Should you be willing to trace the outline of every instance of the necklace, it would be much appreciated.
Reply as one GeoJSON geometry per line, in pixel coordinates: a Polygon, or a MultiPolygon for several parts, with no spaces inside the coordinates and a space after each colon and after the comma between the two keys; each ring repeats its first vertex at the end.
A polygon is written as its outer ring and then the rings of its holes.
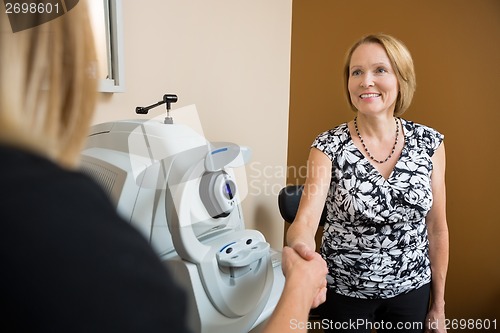
{"type": "Polygon", "coordinates": [[[396,123],[396,129],[395,142],[390,154],[383,160],[379,160],[375,159],[366,146],[363,139],[360,134],[357,124],[357,117],[355,117],[354,120],[354,124],[356,132],[359,138],[364,149],[369,157],[374,161],[380,164],[387,162],[393,155],[395,151],[398,142],[399,132],[399,123],[397,119],[398,118],[394,118],[396,123]]]}

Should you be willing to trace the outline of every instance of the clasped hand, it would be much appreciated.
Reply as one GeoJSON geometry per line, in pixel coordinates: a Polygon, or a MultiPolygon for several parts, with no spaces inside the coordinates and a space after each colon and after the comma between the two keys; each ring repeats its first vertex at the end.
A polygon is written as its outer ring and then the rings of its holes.
{"type": "Polygon", "coordinates": [[[292,283],[297,283],[297,288],[303,289],[310,298],[311,302],[310,307],[314,308],[320,305],[326,300],[327,282],[326,278],[328,271],[326,263],[322,257],[316,252],[303,243],[297,243],[293,248],[285,246],[283,250],[282,264],[283,272],[287,280],[292,283]]]}

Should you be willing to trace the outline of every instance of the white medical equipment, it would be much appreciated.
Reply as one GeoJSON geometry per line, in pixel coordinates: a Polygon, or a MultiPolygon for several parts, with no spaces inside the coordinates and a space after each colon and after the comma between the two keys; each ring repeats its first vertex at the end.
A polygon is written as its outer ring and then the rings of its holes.
{"type": "Polygon", "coordinates": [[[169,121],[144,120],[129,120],[101,124],[92,127],[88,142],[82,154],[82,169],[104,187],[109,194],[120,214],[137,228],[149,241],[162,260],[186,290],[188,295],[188,324],[193,332],[208,333],[229,333],[248,332],[259,327],[271,314],[282,292],[284,279],[281,269],[281,253],[273,250],[259,231],[245,229],[238,190],[233,169],[247,163],[250,154],[249,150],[232,144],[214,145],[189,127],[169,121]]]}

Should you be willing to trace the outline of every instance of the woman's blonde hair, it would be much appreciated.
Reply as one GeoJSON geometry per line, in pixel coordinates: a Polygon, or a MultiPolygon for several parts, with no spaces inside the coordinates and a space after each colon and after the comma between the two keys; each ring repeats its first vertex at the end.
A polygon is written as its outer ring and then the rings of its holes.
{"type": "Polygon", "coordinates": [[[416,88],[416,78],[413,61],[410,52],[401,41],[389,35],[383,34],[373,34],[364,37],[354,44],[348,51],[346,55],[344,69],[344,86],[348,102],[352,110],[357,111],[351,100],[348,88],[348,84],[350,75],[350,64],[353,52],[362,44],[373,43],[381,45],[386,52],[398,81],[400,90],[397,97],[394,111],[394,115],[398,116],[404,113],[410,105],[416,88]]]}
{"type": "Polygon", "coordinates": [[[58,18],[34,28],[14,33],[8,25],[6,14],[2,12],[0,40],[0,143],[16,146],[34,151],[66,166],[74,166],[87,134],[95,106],[97,69],[94,41],[85,1],[80,1],[75,8],[58,18]]]}

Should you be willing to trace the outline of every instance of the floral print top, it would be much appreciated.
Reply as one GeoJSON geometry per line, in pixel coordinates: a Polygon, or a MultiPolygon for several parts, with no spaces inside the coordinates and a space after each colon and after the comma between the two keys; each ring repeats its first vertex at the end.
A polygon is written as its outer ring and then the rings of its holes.
{"type": "Polygon", "coordinates": [[[402,152],[389,178],[385,179],[364,156],[353,143],[346,123],[340,125],[319,135],[311,145],[327,155],[332,161],[332,179],[326,203],[328,221],[324,227],[321,252],[328,264],[329,272],[334,282],[328,286],[339,294],[360,298],[389,298],[418,288],[430,282],[431,274],[425,218],[432,205],[431,175],[433,167],[431,158],[445,136],[431,128],[402,119],[405,141],[402,152]]]}

